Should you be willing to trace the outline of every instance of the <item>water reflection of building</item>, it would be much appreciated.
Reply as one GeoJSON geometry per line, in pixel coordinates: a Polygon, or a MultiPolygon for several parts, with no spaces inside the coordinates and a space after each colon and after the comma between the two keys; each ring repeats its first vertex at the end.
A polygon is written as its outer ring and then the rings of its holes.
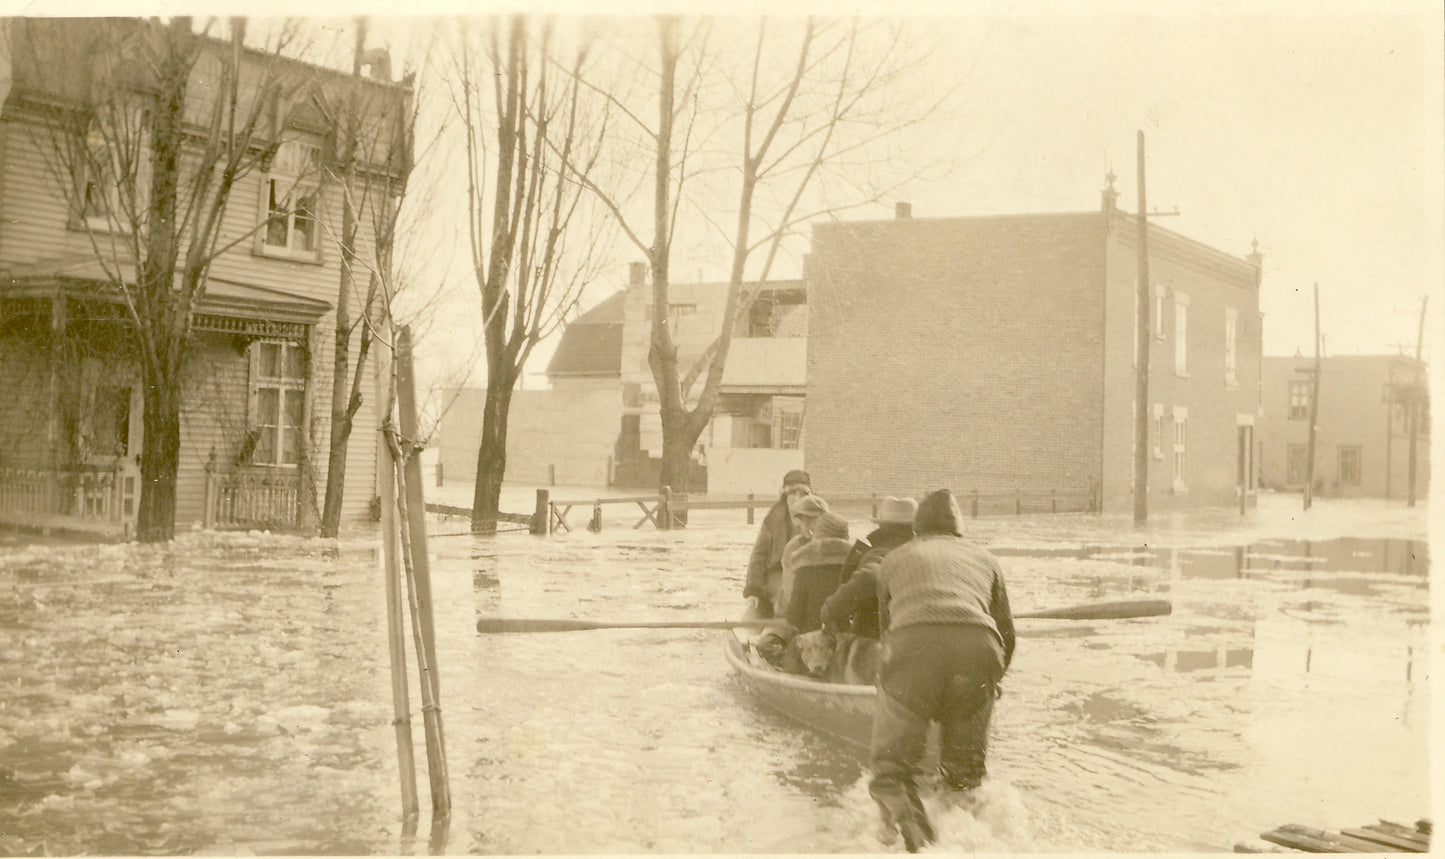
{"type": "Polygon", "coordinates": [[[1211,650],[1192,650],[1172,649],[1157,653],[1141,654],[1139,658],[1158,665],[1168,671],[1180,673],[1186,673],[1203,670],[1241,668],[1252,668],[1254,648],[1221,646],[1211,650]]]}

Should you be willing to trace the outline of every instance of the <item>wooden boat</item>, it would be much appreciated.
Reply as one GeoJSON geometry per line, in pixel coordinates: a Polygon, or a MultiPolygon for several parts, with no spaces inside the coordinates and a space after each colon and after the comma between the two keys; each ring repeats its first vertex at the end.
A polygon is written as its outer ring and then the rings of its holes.
{"type": "Polygon", "coordinates": [[[747,641],[747,632],[736,631],[726,637],[726,657],[738,676],[760,702],[779,713],[811,728],[862,750],[869,747],[876,692],[875,686],[831,683],[782,671],[768,663],[747,641]]]}

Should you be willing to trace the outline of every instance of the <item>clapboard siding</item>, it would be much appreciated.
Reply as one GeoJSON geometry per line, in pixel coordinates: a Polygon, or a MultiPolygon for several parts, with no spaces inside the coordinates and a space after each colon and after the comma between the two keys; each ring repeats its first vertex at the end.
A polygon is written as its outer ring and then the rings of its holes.
{"type": "MultiPolygon", "coordinates": [[[[256,234],[263,217],[261,205],[266,173],[252,172],[238,184],[222,221],[220,247],[236,243],[212,264],[211,276],[278,290],[324,301],[335,307],[340,273],[341,215],[343,196],[338,185],[330,184],[323,187],[319,218],[320,262],[306,262],[273,257],[257,251],[256,234]]],[[[363,258],[356,274],[361,290],[365,289],[367,268],[371,263],[372,233],[369,217],[362,217],[358,245],[363,258]]]]}
{"type": "Polygon", "coordinates": [[[178,530],[190,527],[204,519],[205,466],[214,449],[218,466],[229,466],[241,449],[248,431],[247,409],[249,358],[240,340],[201,335],[197,337],[189,358],[184,382],[180,461],[177,481],[176,522],[178,530]]]}
{"type": "MultiPolygon", "coordinates": [[[[212,264],[211,277],[323,301],[332,307],[317,323],[312,341],[314,373],[311,390],[313,458],[316,466],[318,494],[324,492],[330,426],[335,317],[340,271],[339,237],[342,196],[335,185],[323,189],[320,263],[308,263],[268,257],[255,252],[254,232],[261,219],[262,172],[247,174],[238,184],[223,216],[220,246],[236,242],[212,264]]],[[[47,158],[48,132],[44,127],[7,116],[0,123],[0,201],[0,267],[88,259],[96,252],[86,231],[71,228],[67,196],[47,158]]],[[[177,489],[177,526],[186,528],[204,517],[205,464],[213,447],[224,465],[245,436],[249,361],[228,339],[198,333],[186,384],[182,428],[182,450],[177,489]]],[[[361,388],[364,403],[354,422],[349,448],[343,520],[367,519],[376,484],[377,444],[377,387],[374,363],[368,360],[361,388]]],[[[370,213],[361,218],[359,248],[367,264],[358,268],[351,306],[354,317],[363,304],[373,244],[370,213]]],[[[28,431],[25,441],[7,450],[6,461],[44,457],[45,438],[28,431]]],[[[15,356],[0,355],[0,379],[20,390],[15,356]]],[[[44,381],[49,373],[41,373],[38,392],[25,388],[25,396],[47,396],[44,381]]],[[[0,418],[0,440],[10,434],[11,412],[0,418]]],[[[357,345],[353,337],[351,368],[355,366],[357,345]]]]}
{"type": "Polygon", "coordinates": [[[0,133],[5,134],[3,176],[4,222],[0,234],[0,265],[38,262],[45,259],[65,258],[95,252],[85,232],[69,229],[69,205],[63,188],[59,186],[53,165],[47,165],[45,129],[28,123],[0,121],[0,133]]]}

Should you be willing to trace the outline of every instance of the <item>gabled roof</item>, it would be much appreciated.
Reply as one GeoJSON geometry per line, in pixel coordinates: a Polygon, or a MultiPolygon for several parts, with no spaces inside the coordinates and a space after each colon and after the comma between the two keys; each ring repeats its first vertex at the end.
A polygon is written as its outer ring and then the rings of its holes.
{"type": "Polygon", "coordinates": [[[560,341],[546,369],[548,376],[621,376],[623,312],[626,290],[620,290],[577,318],[565,327],[560,341]]]}

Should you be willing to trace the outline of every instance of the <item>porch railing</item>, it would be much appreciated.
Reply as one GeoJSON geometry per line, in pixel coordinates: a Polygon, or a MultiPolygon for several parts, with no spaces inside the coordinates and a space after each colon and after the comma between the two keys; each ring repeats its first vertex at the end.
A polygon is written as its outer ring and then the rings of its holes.
{"type": "Polygon", "coordinates": [[[266,529],[287,530],[296,528],[296,513],[300,482],[298,474],[264,470],[249,470],[223,471],[208,464],[207,471],[204,527],[215,529],[266,529]]]}
{"type": "Polygon", "coordinates": [[[38,469],[0,468],[0,521],[27,527],[56,528],[95,531],[125,531],[118,465],[68,469],[38,469]]]}

